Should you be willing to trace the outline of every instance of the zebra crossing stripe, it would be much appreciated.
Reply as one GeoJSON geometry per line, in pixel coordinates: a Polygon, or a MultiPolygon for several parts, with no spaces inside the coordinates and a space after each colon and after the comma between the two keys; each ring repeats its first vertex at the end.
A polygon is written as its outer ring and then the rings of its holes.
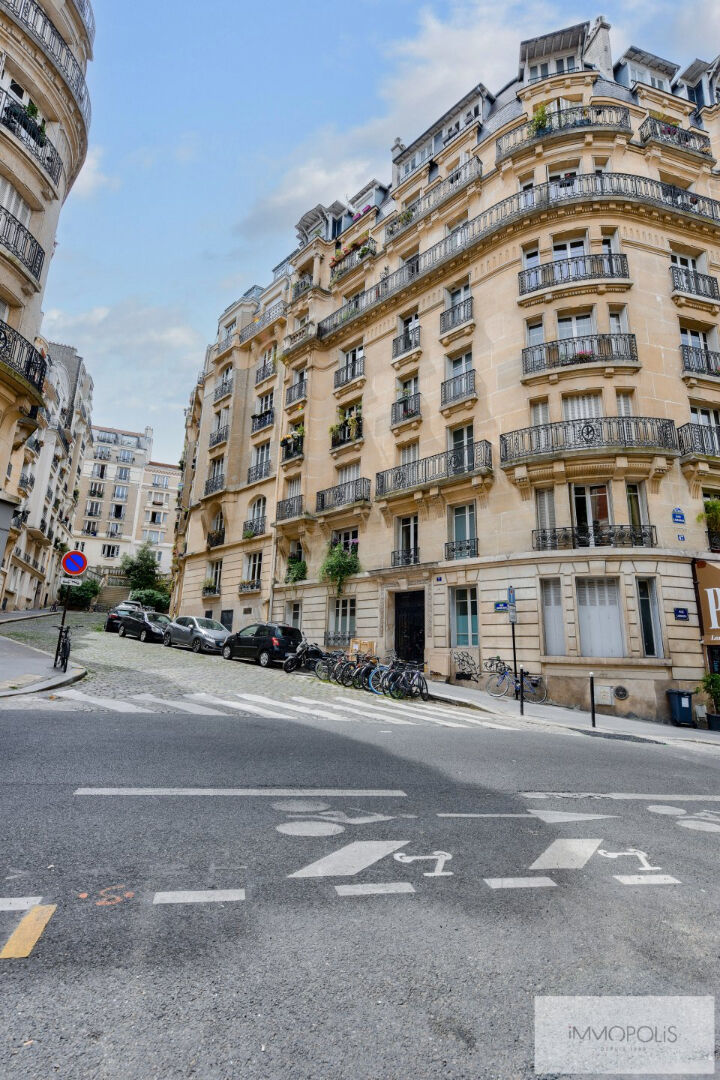
{"type": "MultiPolygon", "coordinates": [[[[354,721],[360,718],[380,722],[380,718],[368,716],[367,712],[357,708],[357,701],[352,704],[346,704],[348,699],[338,698],[337,700],[342,702],[341,711],[345,713],[353,714],[350,716],[339,716],[335,714],[327,713],[328,717],[332,716],[334,719],[343,720],[353,719],[354,721]]],[[[331,708],[334,703],[300,696],[293,696],[292,700],[308,706],[313,706],[312,712],[316,715],[323,715],[317,711],[318,707],[325,708],[330,704],[331,708]]],[[[398,723],[403,724],[410,724],[410,721],[394,719],[383,717],[382,722],[398,723]]]]}
{"type": "Polygon", "coordinates": [[[337,699],[342,702],[344,708],[357,714],[367,720],[371,720],[374,722],[390,723],[395,725],[416,726],[414,721],[393,715],[380,709],[376,710],[371,701],[367,703],[353,699],[341,697],[337,699]],[[362,708],[358,707],[362,704],[362,708]]]}
{"type": "Polygon", "coordinates": [[[193,700],[225,707],[234,711],[246,712],[272,719],[277,719],[276,713],[243,702],[224,699],[208,693],[200,692],[191,694],[185,696],[193,700]]]}
{"type": "Polygon", "coordinates": [[[175,699],[164,699],[150,693],[132,694],[133,700],[143,701],[148,703],[164,705],[170,708],[195,715],[206,716],[224,716],[225,714],[216,709],[209,708],[203,705],[180,701],[175,699]]]}
{"type": "Polygon", "coordinates": [[[89,695],[76,690],[69,689],[56,692],[56,696],[73,701],[121,713],[148,714],[151,710],[117,699],[89,695]]]}
{"type": "Polygon", "coordinates": [[[336,715],[332,713],[322,711],[316,708],[311,708],[283,701],[278,701],[261,695],[242,693],[238,693],[238,697],[265,705],[269,705],[279,710],[282,715],[282,710],[289,710],[293,713],[299,713],[303,715],[317,716],[318,718],[351,722],[350,718],[336,715]]]}

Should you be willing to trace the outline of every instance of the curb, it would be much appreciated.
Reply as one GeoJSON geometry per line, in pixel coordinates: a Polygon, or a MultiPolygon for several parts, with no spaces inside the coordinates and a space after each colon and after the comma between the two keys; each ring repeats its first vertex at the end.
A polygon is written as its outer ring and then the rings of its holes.
{"type": "Polygon", "coordinates": [[[19,613],[17,617],[5,618],[0,618],[0,629],[6,625],[11,625],[17,622],[34,620],[43,618],[47,618],[58,614],[58,612],[52,612],[48,611],[34,614],[27,614],[19,613]]]}
{"type": "MultiPolygon", "coordinates": [[[[0,699],[4,698],[27,695],[68,685],[81,680],[88,675],[87,669],[78,665],[71,665],[71,670],[61,675],[52,676],[37,683],[15,690],[0,691],[0,699]]],[[[22,643],[24,648],[41,654],[49,659],[54,659],[53,655],[41,649],[22,643]]],[[[0,640],[3,640],[1,633],[0,640]]]]}

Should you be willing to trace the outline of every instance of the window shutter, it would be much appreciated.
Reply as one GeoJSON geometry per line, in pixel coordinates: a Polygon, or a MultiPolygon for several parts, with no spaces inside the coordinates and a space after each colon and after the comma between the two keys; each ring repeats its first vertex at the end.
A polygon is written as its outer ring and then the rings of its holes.
{"type": "Polygon", "coordinates": [[[578,420],[603,416],[602,397],[601,393],[591,393],[571,396],[563,398],[563,412],[566,420],[578,420]]]}
{"type": "Polygon", "coordinates": [[[596,656],[619,657],[624,655],[618,583],[616,579],[597,578],[577,579],[577,594],[581,649],[582,656],[596,656]]]}
{"type": "Polygon", "coordinates": [[[561,582],[560,578],[542,579],[541,586],[545,654],[555,656],[565,655],[565,641],[563,617],[561,582]]]}
{"type": "Polygon", "coordinates": [[[549,487],[548,489],[541,489],[536,491],[536,505],[537,525],[538,529],[555,529],[555,513],[554,489],[549,487]]]}
{"type": "Polygon", "coordinates": [[[622,416],[625,417],[633,415],[632,400],[632,393],[621,391],[617,393],[617,404],[618,416],[622,416]]]}

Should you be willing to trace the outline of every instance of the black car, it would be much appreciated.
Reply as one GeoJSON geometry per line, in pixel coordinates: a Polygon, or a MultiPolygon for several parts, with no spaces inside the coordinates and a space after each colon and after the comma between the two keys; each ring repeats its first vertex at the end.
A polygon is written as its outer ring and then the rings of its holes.
{"type": "Polygon", "coordinates": [[[129,636],[136,637],[143,642],[162,642],[165,631],[170,622],[167,616],[154,611],[132,610],[126,610],[121,614],[118,632],[120,637],[129,636]]]}
{"type": "Polygon", "coordinates": [[[302,638],[300,630],[292,626],[277,624],[252,624],[228,637],[223,647],[222,654],[225,659],[238,659],[253,660],[263,667],[267,667],[274,663],[282,663],[290,652],[294,652],[302,638]]]}
{"type": "Polygon", "coordinates": [[[111,610],[107,616],[104,628],[106,632],[117,632],[119,628],[121,619],[123,615],[131,611],[142,611],[142,606],[139,602],[123,601],[111,610]]]}

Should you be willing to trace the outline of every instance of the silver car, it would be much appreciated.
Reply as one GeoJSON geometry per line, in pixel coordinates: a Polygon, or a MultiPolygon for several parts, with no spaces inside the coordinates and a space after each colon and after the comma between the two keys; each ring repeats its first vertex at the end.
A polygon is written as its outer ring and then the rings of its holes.
{"type": "Polygon", "coordinates": [[[219,622],[208,618],[191,616],[182,616],[177,618],[166,627],[163,642],[166,647],[179,646],[190,648],[196,653],[206,652],[215,653],[220,653],[230,632],[219,622]]]}

